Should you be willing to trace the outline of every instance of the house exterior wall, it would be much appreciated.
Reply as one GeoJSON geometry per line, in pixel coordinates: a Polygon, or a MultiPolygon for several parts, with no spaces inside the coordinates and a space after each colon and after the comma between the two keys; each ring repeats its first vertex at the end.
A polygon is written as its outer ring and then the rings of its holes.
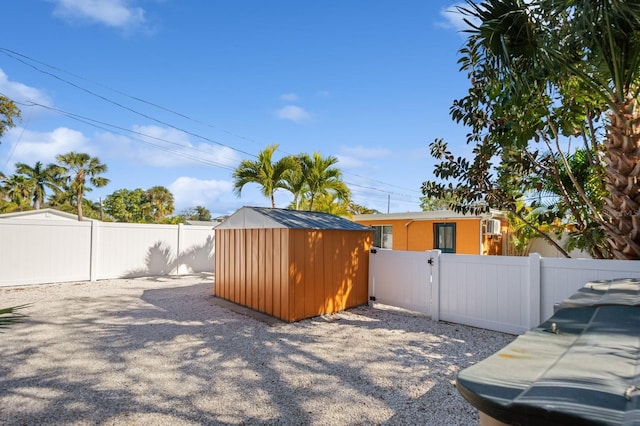
{"type": "Polygon", "coordinates": [[[393,250],[416,251],[434,250],[434,223],[455,223],[456,233],[455,252],[462,254],[501,254],[501,244],[497,244],[497,238],[490,239],[483,237],[482,253],[480,244],[481,234],[481,221],[479,217],[472,219],[445,219],[423,220],[401,219],[361,220],[356,220],[356,222],[366,226],[373,226],[390,225],[393,229],[393,250]]]}
{"type": "Polygon", "coordinates": [[[288,322],[292,322],[319,315],[333,313],[351,307],[368,303],[368,256],[371,245],[371,231],[314,230],[279,228],[261,229],[216,229],[215,252],[216,276],[214,290],[216,296],[267,314],[288,322]]]}

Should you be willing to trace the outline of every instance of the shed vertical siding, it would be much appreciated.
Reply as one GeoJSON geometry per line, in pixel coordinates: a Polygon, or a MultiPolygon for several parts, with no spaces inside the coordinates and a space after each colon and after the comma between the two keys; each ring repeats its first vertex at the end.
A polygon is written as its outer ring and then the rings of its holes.
{"type": "Polygon", "coordinates": [[[276,265],[279,266],[279,271],[277,285],[278,290],[276,294],[280,294],[280,315],[273,315],[279,318],[291,321],[290,317],[291,307],[291,300],[289,271],[290,259],[289,255],[291,251],[291,247],[289,243],[289,229],[276,229],[275,232],[280,236],[275,240],[279,245],[279,250],[273,252],[277,254],[277,260],[276,265]]]}
{"type": "Polygon", "coordinates": [[[265,312],[270,312],[274,313],[276,311],[274,305],[274,281],[273,279],[274,275],[273,271],[275,266],[273,257],[274,231],[273,229],[265,229],[263,250],[264,256],[265,272],[263,284],[265,295],[265,312]]]}
{"type": "Polygon", "coordinates": [[[368,257],[371,244],[371,232],[347,232],[340,230],[292,230],[291,244],[293,248],[291,252],[290,279],[294,313],[291,321],[323,314],[328,314],[367,303],[368,293],[368,257]]]}
{"type": "Polygon", "coordinates": [[[227,229],[216,231],[216,244],[215,257],[217,266],[216,271],[214,292],[216,296],[288,321],[293,321],[294,316],[289,310],[289,302],[288,267],[289,263],[288,246],[288,229],[227,229]]]}
{"type": "Polygon", "coordinates": [[[253,309],[290,322],[323,314],[336,312],[351,307],[367,303],[368,289],[368,257],[371,244],[371,231],[317,230],[278,228],[261,229],[217,229],[215,241],[216,276],[215,295],[253,309]]]}

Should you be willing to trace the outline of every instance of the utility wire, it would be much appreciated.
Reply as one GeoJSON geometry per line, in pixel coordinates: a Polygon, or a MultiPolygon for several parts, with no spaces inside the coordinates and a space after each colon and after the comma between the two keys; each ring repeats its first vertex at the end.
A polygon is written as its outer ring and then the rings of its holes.
{"type": "MultiPolygon", "coordinates": [[[[136,110],[88,89],[28,62],[36,63],[53,70],[67,74],[75,78],[94,84],[126,97],[154,107],[199,124],[218,129],[232,136],[258,144],[256,141],[193,118],[181,113],[157,104],[112,88],[70,72],[61,68],[50,65],[9,49],[0,48],[0,52],[25,65],[37,71],[118,107],[155,122],[197,138],[216,144],[252,157],[257,157],[256,155],[187,130],[181,128],[136,110]]],[[[130,130],[121,127],[43,105],[34,102],[33,105],[48,109],[54,110],[61,114],[93,126],[98,127],[95,123],[107,126],[146,137],[177,145],[183,148],[197,149],[173,142],[130,130]]],[[[349,185],[415,200],[415,196],[388,191],[383,189],[345,182],[349,185]]],[[[348,174],[392,187],[418,193],[419,191],[399,186],[350,172],[344,172],[348,174]]],[[[155,144],[150,144],[157,147],[184,157],[181,153],[163,148],[155,144]]],[[[233,168],[217,163],[216,166],[233,170],[233,168]]],[[[145,143],[149,141],[139,140],[145,143]]]]}
{"type": "MultiPolygon", "coordinates": [[[[68,75],[75,78],[92,84],[141,103],[148,105],[201,125],[218,130],[231,136],[254,143],[259,146],[258,142],[252,139],[227,130],[215,125],[189,116],[172,109],[127,93],[91,79],[79,75],[62,68],[40,61],[36,59],[12,50],[4,48],[0,48],[0,52],[33,68],[40,72],[44,72],[26,63],[27,60],[51,69],[68,75]],[[16,56],[23,58],[25,61],[16,58],[16,56]]],[[[49,73],[47,75],[53,75],[49,73]]]]}
{"type": "MultiPolygon", "coordinates": [[[[189,146],[140,132],[128,129],[115,125],[55,108],[34,102],[24,103],[14,102],[19,105],[40,107],[57,113],[79,122],[110,132],[124,136],[124,134],[113,130],[115,129],[132,134],[170,144],[182,148],[194,151],[208,156],[212,153],[189,146]]],[[[231,170],[235,170],[232,166],[203,158],[204,157],[173,150],[168,147],[153,143],[147,140],[128,136],[132,139],[155,147],[167,152],[204,164],[216,167],[231,170]]],[[[232,161],[236,161],[222,156],[221,157],[232,161]]]]}
{"type": "Polygon", "coordinates": [[[203,140],[231,149],[252,157],[256,157],[256,155],[222,143],[218,141],[181,128],[173,125],[167,122],[153,117],[110,99],[91,90],[85,88],[54,74],[29,63],[25,60],[14,56],[7,49],[0,48],[0,51],[29,67],[41,73],[51,76],[57,80],[98,98],[106,102],[152,121],[182,132],[203,140]]]}

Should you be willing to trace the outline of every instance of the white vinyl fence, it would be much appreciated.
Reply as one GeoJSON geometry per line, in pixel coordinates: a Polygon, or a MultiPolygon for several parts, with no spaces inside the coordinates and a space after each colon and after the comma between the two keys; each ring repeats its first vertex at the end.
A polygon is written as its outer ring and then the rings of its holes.
{"type": "Polygon", "coordinates": [[[554,305],[561,302],[589,281],[623,278],[640,278],[640,261],[542,258],[536,253],[527,257],[442,254],[438,251],[412,252],[373,249],[370,256],[369,293],[371,301],[425,313],[434,319],[459,323],[514,334],[521,334],[538,325],[553,315],[554,305]]]}
{"type": "Polygon", "coordinates": [[[53,220],[13,220],[0,222],[0,286],[7,286],[90,280],[203,272],[214,272],[214,232],[211,226],[198,226],[112,223],[93,221],[84,222],[53,220]]]}

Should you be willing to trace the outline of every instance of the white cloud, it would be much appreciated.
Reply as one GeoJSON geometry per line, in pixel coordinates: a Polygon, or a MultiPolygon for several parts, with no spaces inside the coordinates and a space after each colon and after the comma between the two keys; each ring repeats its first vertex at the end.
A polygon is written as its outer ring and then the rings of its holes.
{"type": "Polygon", "coordinates": [[[200,205],[204,206],[214,204],[222,196],[232,192],[233,188],[233,183],[229,181],[219,180],[202,180],[190,177],[179,177],[172,183],[168,187],[174,196],[174,202],[178,210],[182,208],[190,207],[200,205]]]}
{"type": "Polygon", "coordinates": [[[297,94],[293,93],[288,93],[280,95],[280,100],[291,102],[297,101],[299,98],[299,96],[297,94]]]}
{"type": "Polygon", "coordinates": [[[56,162],[55,157],[60,154],[64,154],[71,151],[93,153],[93,151],[89,145],[89,140],[81,132],[63,127],[58,128],[50,132],[36,132],[17,127],[9,130],[6,135],[6,140],[12,146],[13,154],[9,160],[11,167],[15,162],[20,162],[30,164],[40,161],[45,164],[56,162]]]}
{"type": "Polygon", "coordinates": [[[304,109],[298,106],[292,105],[288,105],[276,111],[277,117],[284,120],[289,120],[298,123],[309,121],[312,117],[311,114],[304,109]]]}
{"type": "Polygon", "coordinates": [[[327,97],[329,96],[329,92],[325,90],[319,90],[315,95],[316,97],[320,97],[322,98],[327,97]]]}
{"type": "MultiPolygon", "coordinates": [[[[37,89],[15,81],[11,81],[6,73],[0,68],[0,93],[16,102],[26,103],[33,102],[47,106],[51,106],[51,101],[47,95],[41,91],[37,89]]],[[[20,110],[24,110],[24,105],[19,105],[20,110]]]]}
{"type": "Polygon", "coordinates": [[[140,163],[147,164],[157,167],[178,167],[188,165],[207,165],[227,167],[236,167],[239,161],[238,153],[230,148],[203,142],[199,144],[191,143],[189,135],[176,129],[152,126],[133,126],[132,130],[137,134],[130,137],[118,135],[111,133],[104,133],[97,136],[98,141],[112,148],[112,155],[123,156],[140,163]]]}
{"type": "Polygon", "coordinates": [[[101,23],[110,27],[124,29],[132,29],[144,26],[145,22],[145,12],[143,8],[130,6],[131,0],[49,0],[55,4],[54,15],[69,21],[84,20],[101,23]]]}
{"type": "Polygon", "coordinates": [[[339,160],[339,165],[344,168],[362,168],[370,166],[372,160],[387,158],[391,156],[392,154],[390,150],[383,148],[371,148],[360,146],[348,147],[344,145],[341,149],[341,153],[336,156],[339,160]]]}
{"type": "MultiPolygon", "coordinates": [[[[446,20],[443,22],[439,22],[438,26],[448,29],[453,29],[457,31],[462,31],[470,29],[469,25],[464,21],[465,17],[473,22],[474,20],[467,17],[461,13],[458,9],[459,7],[466,8],[470,7],[464,3],[455,3],[450,6],[446,8],[440,10],[440,15],[446,20]]],[[[463,34],[466,37],[467,36],[463,34]]]]}

